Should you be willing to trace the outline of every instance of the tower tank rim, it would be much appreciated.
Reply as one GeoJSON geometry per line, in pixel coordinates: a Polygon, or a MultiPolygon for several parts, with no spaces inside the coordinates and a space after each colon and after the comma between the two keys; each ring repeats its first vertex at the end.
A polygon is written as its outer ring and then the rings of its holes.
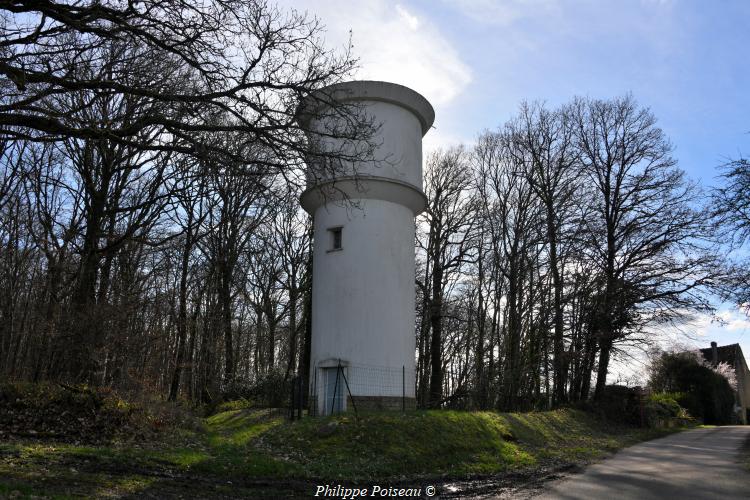
{"type": "Polygon", "coordinates": [[[300,201],[304,210],[313,215],[318,208],[331,202],[335,204],[347,200],[370,199],[392,202],[402,205],[408,208],[416,215],[424,211],[429,201],[423,191],[413,184],[389,177],[364,174],[359,175],[338,177],[308,186],[300,196],[300,201]]]}
{"type": "Polygon", "coordinates": [[[421,125],[423,137],[434,123],[435,115],[434,109],[428,100],[415,90],[397,83],[374,80],[352,80],[329,85],[313,92],[301,101],[298,111],[299,121],[302,126],[307,128],[316,115],[316,111],[328,106],[333,102],[341,103],[363,101],[383,102],[399,106],[409,111],[416,116],[421,125]]]}

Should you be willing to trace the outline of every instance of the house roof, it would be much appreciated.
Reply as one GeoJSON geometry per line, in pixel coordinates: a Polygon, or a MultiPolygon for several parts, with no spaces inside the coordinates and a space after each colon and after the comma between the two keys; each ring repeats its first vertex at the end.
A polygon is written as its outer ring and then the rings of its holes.
{"type": "MultiPolygon", "coordinates": [[[[726,363],[732,367],[736,367],[736,361],[744,356],[738,343],[724,346],[717,346],[717,351],[718,363],[726,363]]],[[[711,364],[713,361],[713,357],[712,348],[711,347],[700,350],[705,360],[711,364]]]]}

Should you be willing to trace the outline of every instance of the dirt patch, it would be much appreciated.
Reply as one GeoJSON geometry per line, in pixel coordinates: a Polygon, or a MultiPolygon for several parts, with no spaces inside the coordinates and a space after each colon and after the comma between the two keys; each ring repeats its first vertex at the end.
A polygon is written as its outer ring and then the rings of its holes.
{"type": "Polygon", "coordinates": [[[493,498],[528,498],[533,497],[535,493],[542,489],[544,485],[550,481],[556,480],[566,475],[580,472],[583,468],[583,464],[569,463],[559,463],[532,467],[517,471],[486,477],[480,477],[466,480],[445,482],[437,485],[438,491],[441,498],[468,498],[472,499],[493,498]]]}

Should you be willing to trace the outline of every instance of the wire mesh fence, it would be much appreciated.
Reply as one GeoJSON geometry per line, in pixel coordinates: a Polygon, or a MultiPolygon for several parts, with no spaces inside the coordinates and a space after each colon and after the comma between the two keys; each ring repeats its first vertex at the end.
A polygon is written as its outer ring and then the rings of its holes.
{"type": "MultiPolygon", "coordinates": [[[[310,415],[324,415],[351,410],[355,412],[373,410],[398,410],[403,411],[415,408],[415,372],[413,368],[402,365],[397,367],[337,362],[316,365],[311,376],[309,391],[308,409],[310,415]]],[[[293,395],[293,404],[301,405],[301,398],[293,395]]],[[[296,413],[301,414],[300,405],[296,413]]]]}

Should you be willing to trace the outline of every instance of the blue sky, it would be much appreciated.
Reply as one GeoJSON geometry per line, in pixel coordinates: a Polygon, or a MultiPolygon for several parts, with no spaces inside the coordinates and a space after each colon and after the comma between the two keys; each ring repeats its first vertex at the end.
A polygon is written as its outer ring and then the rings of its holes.
{"type": "Polygon", "coordinates": [[[543,100],[553,104],[564,103],[576,94],[605,98],[631,91],[641,103],[652,108],[662,127],[673,141],[680,164],[691,176],[706,183],[714,183],[715,167],[726,157],[750,149],[750,28],[750,2],[664,1],[596,1],[583,2],[564,1],[510,2],[414,2],[414,16],[424,16],[439,26],[471,71],[471,81],[446,107],[452,123],[441,123],[451,134],[464,135],[473,128],[494,127],[514,112],[521,99],[543,100]]]}
{"type": "MultiPolygon", "coordinates": [[[[425,150],[460,142],[469,143],[484,129],[494,129],[513,116],[522,100],[540,100],[556,106],[578,95],[606,98],[631,92],[642,105],[650,107],[673,144],[680,167],[706,187],[716,183],[716,167],[730,157],[750,156],[750,1],[652,0],[504,0],[406,0],[395,2],[384,0],[286,0],[286,5],[317,15],[327,27],[326,38],[330,47],[343,46],[351,29],[355,53],[360,59],[358,78],[385,80],[405,84],[424,94],[436,109],[435,128],[425,136],[425,150]]],[[[722,327],[704,317],[683,328],[703,346],[716,339],[720,344],[740,342],[747,357],[750,353],[750,320],[728,305],[722,305],[718,313],[728,324],[722,327]]]]}

